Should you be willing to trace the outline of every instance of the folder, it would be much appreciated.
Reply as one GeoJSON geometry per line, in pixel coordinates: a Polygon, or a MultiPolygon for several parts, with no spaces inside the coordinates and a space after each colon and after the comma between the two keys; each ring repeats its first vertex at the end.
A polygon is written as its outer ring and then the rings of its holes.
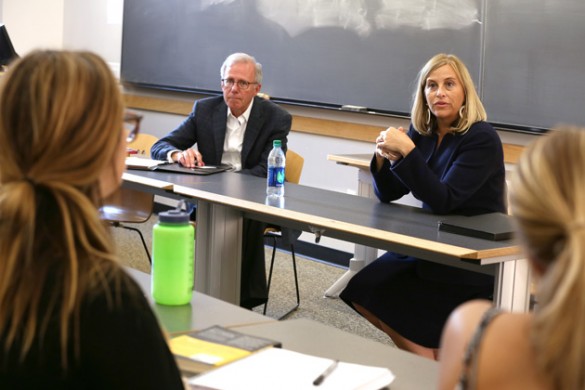
{"type": "Polygon", "coordinates": [[[161,171],[179,173],[197,175],[208,175],[228,171],[234,169],[230,164],[210,165],[200,166],[192,168],[184,167],[177,163],[172,164],[164,164],[158,165],[152,168],[152,170],[157,171],[161,171]]]}
{"type": "Polygon", "coordinates": [[[234,167],[228,164],[214,165],[207,165],[200,167],[190,168],[184,167],[177,163],[172,163],[162,160],[157,160],[133,156],[126,157],[126,168],[132,170],[140,170],[161,171],[179,173],[198,175],[208,175],[230,170],[234,167]]]}

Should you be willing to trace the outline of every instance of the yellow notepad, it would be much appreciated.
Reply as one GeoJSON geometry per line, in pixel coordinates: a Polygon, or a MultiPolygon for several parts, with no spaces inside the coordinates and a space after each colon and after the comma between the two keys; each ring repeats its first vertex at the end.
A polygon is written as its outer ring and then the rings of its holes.
{"type": "Polygon", "coordinates": [[[198,339],[187,335],[183,335],[170,340],[170,348],[175,355],[178,355],[203,364],[203,366],[219,366],[234,360],[241,358],[250,354],[251,352],[246,350],[216,343],[198,339]]]}
{"type": "Polygon", "coordinates": [[[275,341],[255,336],[248,335],[226,328],[219,326],[214,326],[200,331],[179,335],[170,339],[169,344],[171,350],[175,356],[180,369],[185,372],[196,373],[204,372],[242,358],[247,356],[257,351],[270,347],[279,347],[281,344],[275,341]]]}

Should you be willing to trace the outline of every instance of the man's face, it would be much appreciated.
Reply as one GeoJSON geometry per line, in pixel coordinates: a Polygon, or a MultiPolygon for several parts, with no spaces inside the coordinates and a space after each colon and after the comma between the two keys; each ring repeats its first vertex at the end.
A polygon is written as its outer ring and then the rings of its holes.
{"type": "Polygon", "coordinates": [[[222,87],[224,100],[234,116],[238,117],[246,110],[254,97],[261,90],[261,85],[256,83],[255,74],[255,66],[251,63],[235,63],[226,68],[223,78],[222,87]],[[250,84],[246,88],[240,87],[241,82],[250,84]]]}

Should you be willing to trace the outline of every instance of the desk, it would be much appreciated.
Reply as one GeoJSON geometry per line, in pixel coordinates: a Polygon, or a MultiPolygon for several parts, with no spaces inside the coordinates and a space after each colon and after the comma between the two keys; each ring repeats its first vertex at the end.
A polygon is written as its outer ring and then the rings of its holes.
{"type": "MultiPolygon", "coordinates": [[[[530,269],[527,259],[519,259],[502,263],[496,278],[496,302],[499,306],[512,311],[523,312],[528,310],[530,302],[530,269]]],[[[328,155],[327,159],[342,165],[358,168],[358,195],[371,198],[376,198],[373,188],[370,170],[370,162],[373,154],[343,154],[341,155],[328,155]]],[[[377,249],[356,245],[354,256],[350,261],[349,270],[336,281],[324,294],[329,297],[337,297],[354,275],[366,265],[377,258],[377,249]]],[[[511,160],[506,162],[515,162],[515,158],[511,160]]],[[[513,150],[508,151],[509,156],[513,150]]],[[[510,150],[511,145],[507,145],[510,150]]]]}
{"type": "Polygon", "coordinates": [[[179,306],[166,306],[157,304],[153,301],[150,290],[151,286],[150,275],[135,269],[126,267],[125,270],[139,285],[143,290],[146,297],[152,305],[154,311],[165,330],[171,333],[178,332],[182,332],[199,329],[203,329],[214,325],[231,326],[276,322],[276,320],[254,312],[195,291],[190,304],[179,306]]]}
{"type": "Polygon", "coordinates": [[[438,363],[381,343],[375,342],[308,319],[301,319],[278,321],[195,291],[190,305],[171,307],[158,305],[153,302],[150,293],[150,275],[140,271],[126,267],[126,272],[136,280],[153,306],[155,312],[161,323],[168,332],[182,332],[190,330],[201,329],[214,325],[222,325],[244,333],[281,341],[286,349],[328,358],[336,358],[348,362],[387,367],[397,376],[392,385],[392,389],[416,389],[433,388],[437,382],[438,372],[438,363]]]}
{"type": "Polygon", "coordinates": [[[414,390],[435,388],[438,382],[438,363],[411,353],[348,333],[308,319],[294,319],[272,323],[243,326],[235,328],[240,332],[281,341],[284,348],[295,351],[332,359],[340,359],[341,361],[389,368],[395,375],[397,379],[390,385],[393,390],[413,389],[414,390]]]}
{"type": "Polygon", "coordinates": [[[198,201],[198,226],[196,236],[195,286],[197,290],[232,303],[238,303],[241,255],[241,236],[243,218],[248,218],[310,232],[385,250],[389,250],[447,265],[496,275],[495,300],[499,305],[506,285],[501,282],[506,279],[510,271],[507,264],[515,264],[520,257],[520,250],[514,241],[491,241],[438,231],[438,221],[445,216],[437,216],[419,208],[396,204],[384,204],[372,199],[304,186],[287,183],[286,195],[278,207],[269,205],[265,193],[265,179],[231,172],[206,176],[144,171],[135,171],[124,175],[124,185],[161,195],[198,201]],[[172,189],[155,187],[148,184],[151,179],[167,183],[173,183],[172,189]]]}

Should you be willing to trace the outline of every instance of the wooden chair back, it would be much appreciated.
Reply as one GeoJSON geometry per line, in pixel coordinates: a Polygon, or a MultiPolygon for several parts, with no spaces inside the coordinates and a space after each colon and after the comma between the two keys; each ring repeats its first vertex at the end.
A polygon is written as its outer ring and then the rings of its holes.
{"type": "Polygon", "coordinates": [[[292,183],[297,184],[299,183],[303,168],[304,164],[304,158],[297,153],[289,149],[286,153],[286,161],[285,176],[285,180],[292,183]]]}
{"type": "Polygon", "coordinates": [[[158,138],[153,135],[141,133],[139,133],[135,139],[130,143],[128,144],[128,148],[137,151],[137,156],[142,157],[150,158],[150,150],[153,144],[158,141],[158,138]]]}

